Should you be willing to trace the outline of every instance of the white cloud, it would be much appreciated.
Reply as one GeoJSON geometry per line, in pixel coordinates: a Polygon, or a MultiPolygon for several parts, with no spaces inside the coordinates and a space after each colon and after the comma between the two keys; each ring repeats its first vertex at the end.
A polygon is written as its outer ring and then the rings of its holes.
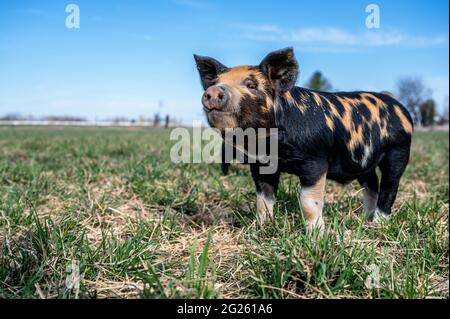
{"type": "Polygon", "coordinates": [[[328,46],[332,45],[334,50],[338,47],[371,47],[394,46],[423,47],[448,44],[448,36],[441,35],[437,35],[429,37],[412,35],[396,30],[370,30],[362,32],[350,32],[339,28],[331,27],[310,27],[294,29],[286,29],[273,25],[239,25],[243,37],[249,39],[259,41],[280,42],[296,44],[303,44],[328,46]]]}
{"type": "Polygon", "coordinates": [[[44,10],[37,8],[24,8],[26,9],[19,10],[18,13],[24,15],[48,18],[53,16],[48,12],[44,10]]]}
{"type": "Polygon", "coordinates": [[[289,31],[286,38],[291,40],[290,41],[298,43],[323,43],[336,44],[351,45],[355,44],[358,40],[356,36],[352,34],[342,30],[335,28],[302,28],[297,30],[289,31]]]}

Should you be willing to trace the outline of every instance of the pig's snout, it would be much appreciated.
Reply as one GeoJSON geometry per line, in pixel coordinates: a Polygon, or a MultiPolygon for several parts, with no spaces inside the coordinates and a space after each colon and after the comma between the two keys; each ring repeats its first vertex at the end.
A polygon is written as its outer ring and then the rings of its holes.
{"type": "Polygon", "coordinates": [[[205,92],[202,99],[203,105],[206,111],[208,112],[214,110],[222,111],[226,106],[228,101],[228,94],[225,89],[219,86],[210,86],[205,92]]]}

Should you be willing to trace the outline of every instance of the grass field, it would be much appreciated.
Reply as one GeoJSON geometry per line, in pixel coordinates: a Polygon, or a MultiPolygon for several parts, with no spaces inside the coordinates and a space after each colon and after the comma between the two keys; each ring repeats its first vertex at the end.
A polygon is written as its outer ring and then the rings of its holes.
{"type": "Polygon", "coordinates": [[[33,128],[21,127],[12,128],[2,127],[0,131],[0,298],[335,298],[420,298],[429,297],[448,298],[449,260],[448,222],[449,174],[449,132],[415,133],[411,161],[402,181],[392,218],[381,226],[369,225],[360,216],[360,191],[356,182],[344,188],[328,181],[325,212],[326,232],[322,238],[313,240],[305,235],[297,198],[298,183],[295,177],[284,175],[278,198],[275,222],[262,229],[254,223],[255,192],[247,167],[234,164],[229,175],[223,178],[217,164],[172,164],[169,158],[170,143],[168,130],[158,129],[33,128]],[[81,278],[79,290],[66,282],[74,273],[72,265],[78,265],[81,278]],[[371,279],[377,285],[366,286],[371,279]]]}

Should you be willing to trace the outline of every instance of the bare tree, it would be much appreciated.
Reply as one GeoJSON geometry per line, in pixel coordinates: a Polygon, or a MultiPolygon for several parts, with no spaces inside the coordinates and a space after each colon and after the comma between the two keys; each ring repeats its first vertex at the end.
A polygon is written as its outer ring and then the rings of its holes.
{"type": "Polygon", "coordinates": [[[5,121],[13,121],[22,120],[23,118],[20,114],[16,113],[10,113],[5,115],[1,117],[0,116],[0,120],[5,121]]]}
{"type": "Polygon", "coordinates": [[[426,86],[421,78],[406,77],[401,79],[400,79],[397,85],[398,87],[398,98],[405,106],[408,110],[412,116],[413,120],[416,125],[421,125],[421,105],[427,100],[431,97],[431,90],[426,86]]]}

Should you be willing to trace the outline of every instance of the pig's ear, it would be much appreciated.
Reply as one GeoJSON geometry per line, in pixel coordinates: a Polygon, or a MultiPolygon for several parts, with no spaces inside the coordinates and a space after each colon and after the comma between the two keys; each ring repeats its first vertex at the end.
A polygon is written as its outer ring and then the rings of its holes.
{"type": "Polygon", "coordinates": [[[196,55],[194,53],[194,57],[200,76],[202,85],[205,90],[212,85],[219,74],[225,71],[228,68],[213,58],[196,55]]]}
{"type": "Polygon", "coordinates": [[[295,85],[298,75],[298,65],[292,46],[287,48],[269,53],[262,61],[259,66],[262,71],[267,77],[270,81],[274,90],[278,93],[283,93],[288,91],[295,85]]]}

